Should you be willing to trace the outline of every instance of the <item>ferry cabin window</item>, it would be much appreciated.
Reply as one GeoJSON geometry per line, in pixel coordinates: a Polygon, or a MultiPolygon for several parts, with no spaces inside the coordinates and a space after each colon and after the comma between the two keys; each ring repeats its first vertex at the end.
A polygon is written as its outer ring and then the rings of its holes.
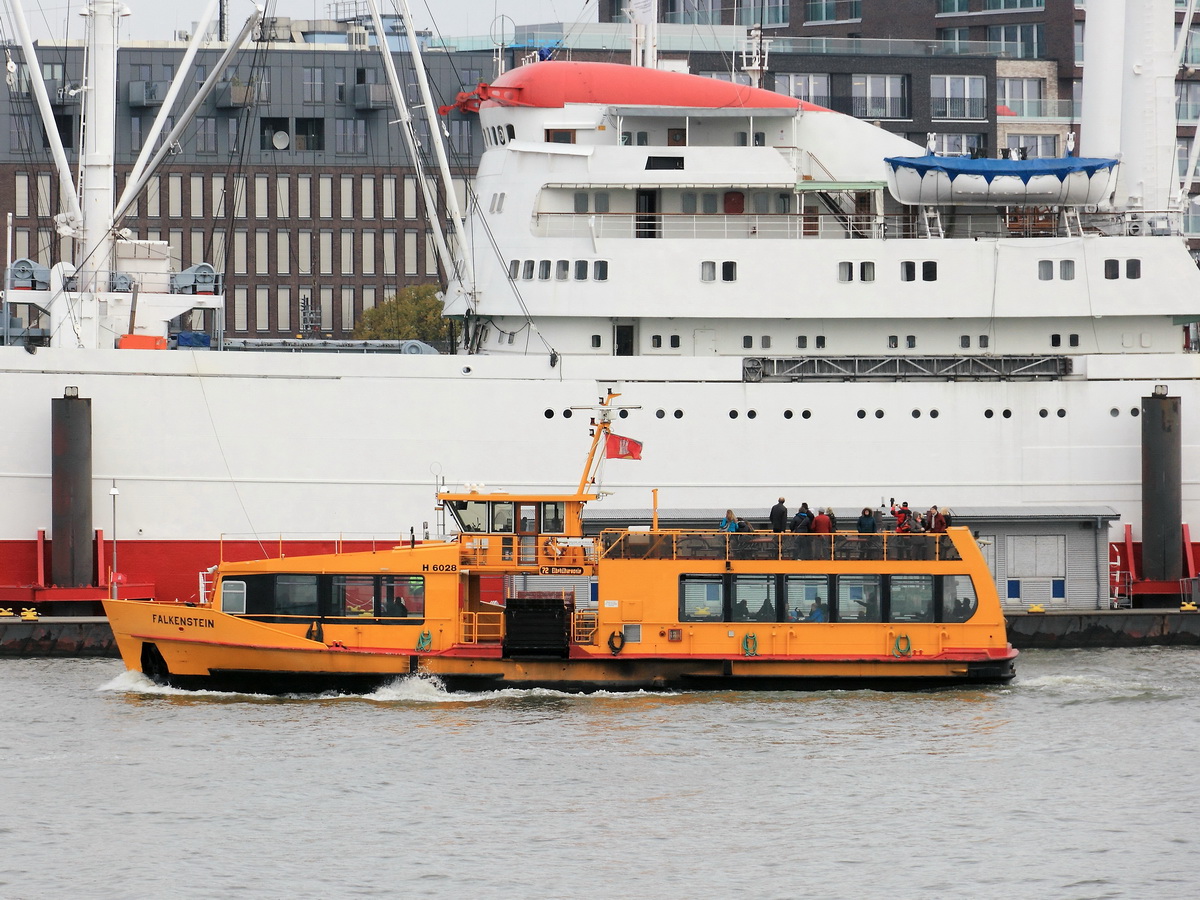
{"type": "Polygon", "coordinates": [[[937,261],[924,261],[922,264],[922,281],[933,281],[937,280],[937,261]]]}
{"type": "Polygon", "coordinates": [[[576,131],[572,129],[546,129],[545,134],[545,141],[549,143],[556,143],[575,144],[576,131]]]}
{"type": "Polygon", "coordinates": [[[610,212],[610,194],[606,191],[596,192],[594,196],[594,212],[604,214],[610,212]]]}
{"type": "Polygon", "coordinates": [[[538,279],[543,281],[551,279],[551,260],[541,260],[538,265],[538,279]]]}
{"type": "Polygon", "coordinates": [[[589,196],[587,192],[574,192],[574,211],[576,214],[587,213],[589,210],[589,196]]]}
{"type": "Polygon", "coordinates": [[[701,204],[702,213],[706,215],[714,215],[718,212],[719,196],[717,193],[705,193],[701,195],[701,204]]]}
{"type": "Polygon", "coordinates": [[[1069,335],[1069,345],[1072,347],[1080,347],[1080,337],[1078,333],[1073,333],[1069,335]]]}
{"type": "Polygon", "coordinates": [[[735,132],[735,146],[744,147],[748,145],[748,132],[742,131],[735,132]]]}
{"type": "Polygon", "coordinates": [[[1104,276],[1106,280],[1114,280],[1120,278],[1120,261],[1115,259],[1106,259],[1104,262],[1104,276]]]}
{"type": "Polygon", "coordinates": [[[724,621],[724,579],[718,575],[682,575],[680,581],[679,622],[687,622],[724,621]]]}
{"type": "Polygon", "coordinates": [[[623,146],[630,146],[633,142],[632,132],[626,131],[621,132],[620,143],[623,146]]]}
{"type": "Polygon", "coordinates": [[[1052,260],[1038,260],[1038,279],[1042,281],[1048,281],[1053,280],[1054,274],[1054,264],[1052,260]]]}
{"type": "Polygon", "coordinates": [[[915,335],[906,335],[906,349],[915,349],[917,345],[917,340],[915,335]]]}
{"type": "Polygon", "coordinates": [[[670,335],[670,347],[676,349],[681,348],[681,340],[679,335],[670,335]]]}
{"type": "Polygon", "coordinates": [[[684,214],[694,215],[697,211],[697,202],[698,196],[695,192],[688,191],[681,193],[681,212],[684,214]]]}
{"type": "Polygon", "coordinates": [[[951,623],[964,622],[970,619],[976,611],[978,603],[974,587],[968,575],[954,575],[942,577],[942,621],[951,623]]]}
{"type": "Polygon", "coordinates": [[[452,502],[451,509],[452,514],[459,524],[461,531],[466,532],[485,532],[488,527],[488,503],[481,501],[464,501],[460,500],[452,502]]]}
{"type": "Polygon", "coordinates": [[[680,156],[648,156],[645,166],[645,170],[681,170],[685,168],[684,162],[684,158],[680,156]]]}
{"type": "Polygon", "coordinates": [[[913,261],[901,261],[901,280],[905,282],[911,282],[916,280],[916,263],[913,261]]]}
{"type": "Polygon", "coordinates": [[[971,345],[971,339],[969,335],[962,335],[960,338],[960,347],[964,349],[969,349],[971,345]]]}
{"type": "Polygon", "coordinates": [[[827,576],[811,575],[788,575],[785,579],[783,600],[785,604],[789,620],[817,622],[828,621],[829,582],[827,576]]]}
{"type": "Polygon", "coordinates": [[[763,335],[761,339],[760,345],[762,349],[771,349],[771,337],[768,335],[763,335]]]}
{"type": "Polygon", "coordinates": [[[329,616],[370,616],[375,614],[375,576],[359,575],[346,575],[344,576],[333,576],[329,616]]]}
{"type": "Polygon", "coordinates": [[[506,135],[509,140],[515,140],[515,127],[511,124],[506,124],[504,127],[506,135]]]}
{"type": "Polygon", "coordinates": [[[834,621],[843,622],[869,622],[876,623],[882,621],[881,591],[881,575],[843,575],[837,577],[837,589],[834,621]]]}
{"type": "Polygon", "coordinates": [[[662,347],[662,339],[661,335],[651,335],[651,347],[657,349],[662,347]]]}
{"type": "Polygon", "coordinates": [[[700,277],[702,282],[713,282],[716,278],[716,265],[715,261],[701,261],[700,277]]]}
{"type": "Polygon", "coordinates": [[[591,347],[596,349],[601,348],[602,342],[601,335],[597,334],[593,334],[591,337],[591,347]]]}
{"type": "Polygon", "coordinates": [[[561,281],[569,280],[570,268],[570,260],[558,260],[556,264],[555,279],[561,281]]]}
{"type": "Polygon", "coordinates": [[[242,581],[222,580],[221,585],[220,610],[228,614],[244,614],[246,610],[246,583],[242,581]]]}
{"type": "Polygon", "coordinates": [[[608,281],[608,261],[604,260],[598,260],[593,263],[593,280],[600,282],[608,281]]]}
{"type": "Polygon", "coordinates": [[[737,280],[737,265],[736,261],[724,261],[721,266],[722,282],[732,282],[737,280]]]}
{"type": "Polygon", "coordinates": [[[815,349],[826,349],[826,337],[822,335],[815,336],[815,349]]]}
{"type": "Polygon", "coordinates": [[[935,608],[934,575],[892,575],[889,582],[890,596],[888,622],[935,622],[935,608]]]}
{"type": "Polygon", "coordinates": [[[989,347],[990,341],[990,336],[985,334],[979,336],[978,345],[981,349],[985,349],[989,347]]]}
{"type": "Polygon", "coordinates": [[[636,133],[636,146],[647,146],[649,143],[648,136],[648,132],[644,131],[640,131],[636,133]]]}
{"type": "Polygon", "coordinates": [[[534,272],[534,260],[525,260],[522,269],[522,278],[525,280],[532,280],[534,272]]]}
{"type": "Polygon", "coordinates": [[[278,615],[291,616],[314,616],[319,614],[317,575],[277,575],[275,579],[274,613],[278,615]]]}
{"type": "Polygon", "coordinates": [[[808,345],[808,340],[807,336],[802,335],[797,337],[797,349],[806,349],[808,345]]]}
{"type": "Polygon", "coordinates": [[[587,260],[576,260],[574,267],[574,279],[581,281],[587,280],[589,265],[587,260]]]}
{"type": "Polygon", "coordinates": [[[744,335],[743,338],[743,349],[753,349],[753,337],[750,335],[744,335]]]}
{"type": "Polygon", "coordinates": [[[1141,270],[1140,263],[1140,259],[1130,259],[1126,261],[1126,278],[1131,279],[1139,279],[1141,270]]]}
{"type": "Polygon", "coordinates": [[[888,349],[898,349],[899,344],[898,341],[898,335],[890,335],[888,338],[888,349]]]}
{"type": "Polygon", "coordinates": [[[1062,342],[1060,334],[1051,334],[1050,339],[1050,343],[1052,347],[1060,347],[1062,342]]]}
{"type": "Polygon", "coordinates": [[[860,263],[859,270],[860,281],[865,282],[873,282],[875,279],[875,263],[871,261],[865,261],[860,263]]]}
{"type": "Polygon", "coordinates": [[[1075,264],[1074,260],[1061,260],[1059,263],[1059,275],[1061,280],[1074,280],[1075,274],[1075,264]]]}
{"type": "Polygon", "coordinates": [[[732,581],[732,601],[731,622],[776,622],[776,580],[774,575],[734,575],[732,581]]]}
{"type": "Polygon", "coordinates": [[[846,283],[854,281],[854,266],[853,262],[843,261],[838,263],[838,278],[839,282],[846,283]]]}

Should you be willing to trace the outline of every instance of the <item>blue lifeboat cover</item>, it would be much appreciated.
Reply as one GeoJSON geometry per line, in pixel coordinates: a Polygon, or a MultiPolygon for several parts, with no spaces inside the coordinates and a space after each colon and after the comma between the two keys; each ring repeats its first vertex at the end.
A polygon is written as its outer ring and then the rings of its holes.
{"type": "Polygon", "coordinates": [[[893,169],[908,168],[916,171],[922,176],[931,171],[940,172],[946,175],[951,182],[959,175],[981,175],[989,184],[998,176],[1017,176],[1026,184],[1035,176],[1052,175],[1062,181],[1073,172],[1084,172],[1090,177],[1100,170],[1113,168],[1117,163],[1116,159],[1075,157],[1020,160],[995,159],[926,155],[919,157],[892,157],[884,159],[893,169]]]}

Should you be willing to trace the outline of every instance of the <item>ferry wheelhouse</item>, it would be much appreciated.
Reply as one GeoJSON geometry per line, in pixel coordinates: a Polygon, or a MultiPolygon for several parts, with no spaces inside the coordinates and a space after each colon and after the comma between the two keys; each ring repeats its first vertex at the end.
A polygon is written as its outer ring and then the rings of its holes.
{"type": "Polygon", "coordinates": [[[104,603],[126,666],[172,686],[274,692],[372,689],[400,676],[434,675],[450,689],[478,690],[536,686],[572,691],[655,689],[795,689],[864,686],[898,688],[1006,682],[1016,671],[993,578],[973,537],[966,528],[949,528],[945,534],[806,534],[629,528],[584,535],[582,509],[597,496],[594,472],[610,432],[607,398],[593,422],[593,442],[579,487],[571,494],[511,494],[478,490],[438,495],[459,529],[451,538],[372,551],[221,563],[198,606],[115,600],[104,603]],[[575,579],[584,591],[539,589],[539,584],[575,579]]]}

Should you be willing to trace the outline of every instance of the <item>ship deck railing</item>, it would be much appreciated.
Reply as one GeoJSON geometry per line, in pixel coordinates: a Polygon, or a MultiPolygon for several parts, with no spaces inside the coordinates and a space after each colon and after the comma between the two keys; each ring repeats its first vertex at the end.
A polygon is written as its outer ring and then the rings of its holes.
{"type": "Polygon", "coordinates": [[[735,561],[739,560],[788,561],[881,561],[948,560],[961,558],[950,537],[943,533],[912,533],[883,532],[868,534],[853,532],[838,532],[830,534],[785,532],[653,531],[607,530],[601,533],[602,557],[606,559],[687,560],[735,561]]]}
{"type": "Polygon", "coordinates": [[[962,206],[952,215],[943,215],[943,227],[938,235],[931,234],[916,214],[858,215],[828,212],[729,214],[657,213],[653,214],[540,212],[535,215],[533,230],[536,237],[607,239],[755,239],[776,240],[873,238],[877,239],[940,238],[952,239],[1066,237],[1081,234],[1101,236],[1125,236],[1183,234],[1179,212],[1084,213],[1064,215],[1061,207],[1013,206],[1000,208],[980,207],[978,212],[962,212],[962,206]]]}

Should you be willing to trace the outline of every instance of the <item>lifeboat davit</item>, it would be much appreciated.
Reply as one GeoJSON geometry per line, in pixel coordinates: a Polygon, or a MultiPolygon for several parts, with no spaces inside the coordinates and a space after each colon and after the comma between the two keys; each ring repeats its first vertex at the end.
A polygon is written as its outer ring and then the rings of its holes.
{"type": "Polygon", "coordinates": [[[919,157],[886,157],[889,189],[894,198],[901,203],[915,205],[956,205],[1079,206],[1097,204],[1110,193],[1110,184],[1118,164],[1117,159],[1073,157],[1029,160],[981,159],[928,155],[919,157]]]}

